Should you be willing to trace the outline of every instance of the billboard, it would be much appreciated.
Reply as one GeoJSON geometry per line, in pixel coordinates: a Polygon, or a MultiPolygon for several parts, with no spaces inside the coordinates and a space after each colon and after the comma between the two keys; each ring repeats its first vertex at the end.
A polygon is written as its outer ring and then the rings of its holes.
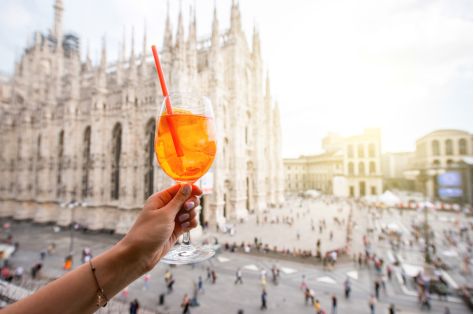
{"type": "Polygon", "coordinates": [[[462,186],[462,177],[460,172],[453,171],[449,171],[444,173],[437,176],[437,182],[439,186],[450,187],[458,187],[462,186]]]}
{"type": "Polygon", "coordinates": [[[462,184],[463,184],[462,175],[460,172],[453,171],[449,171],[444,173],[437,176],[438,196],[441,198],[449,199],[454,198],[459,198],[463,197],[463,193],[462,184]]]}

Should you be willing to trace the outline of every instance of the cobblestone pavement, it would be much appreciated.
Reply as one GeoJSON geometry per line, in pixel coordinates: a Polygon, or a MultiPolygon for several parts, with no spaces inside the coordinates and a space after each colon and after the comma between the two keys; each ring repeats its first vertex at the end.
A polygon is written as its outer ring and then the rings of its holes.
{"type": "MultiPolygon", "coordinates": [[[[176,282],[173,293],[165,295],[165,305],[158,306],[158,296],[166,291],[164,280],[164,272],[170,267],[159,263],[150,274],[151,276],[148,289],[144,289],[144,279],[140,278],[131,284],[126,302],[136,297],[144,307],[159,313],[181,313],[180,303],[184,293],[192,294],[192,282],[201,275],[205,281],[204,286],[205,292],[199,295],[200,306],[191,308],[191,313],[235,313],[242,308],[246,314],[260,312],[260,293],[262,289],[259,278],[261,269],[266,269],[268,276],[267,290],[268,294],[268,313],[314,313],[313,308],[304,304],[303,292],[299,290],[302,275],[306,275],[307,284],[315,291],[316,298],[320,300],[324,308],[330,313],[331,294],[335,294],[338,299],[338,313],[369,313],[368,298],[372,291],[373,273],[367,269],[358,269],[350,262],[337,265],[333,271],[326,271],[319,265],[272,259],[239,253],[222,252],[211,260],[193,267],[188,265],[173,267],[172,271],[176,282]],[[348,275],[358,279],[352,279],[352,294],[350,300],[345,300],[343,294],[343,282],[348,275]],[[278,285],[272,285],[270,278],[270,269],[275,263],[281,270],[281,278],[278,285]],[[206,280],[206,267],[210,267],[217,272],[218,279],[214,285],[206,280]],[[238,267],[242,268],[244,285],[234,285],[235,272],[238,267]]],[[[63,274],[62,266],[64,257],[69,250],[70,238],[69,230],[54,232],[53,226],[37,225],[26,222],[13,223],[11,228],[14,240],[20,242],[20,249],[10,261],[15,265],[21,265],[28,270],[39,258],[39,252],[52,242],[56,243],[57,249],[53,256],[47,256],[44,262],[43,277],[54,278],[63,274]]],[[[398,282],[394,280],[387,286],[387,294],[382,296],[376,307],[376,313],[386,313],[390,303],[395,303],[400,313],[420,313],[416,297],[404,294],[398,282]]],[[[103,234],[75,232],[74,246],[75,250],[74,266],[79,265],[81,248],[90,247],[95,256],[118,241],[118,236],[103,234]]],[[[459,299],[443,302],[433,299],[433,313],[442,313],[445,306],[449,307],[452,313],[472,313],[459,299]]],[[[117,298],[125,299],[118,294],[117,298]]],[[[37,285],[44,284],[41,280],[37,285]]]]}

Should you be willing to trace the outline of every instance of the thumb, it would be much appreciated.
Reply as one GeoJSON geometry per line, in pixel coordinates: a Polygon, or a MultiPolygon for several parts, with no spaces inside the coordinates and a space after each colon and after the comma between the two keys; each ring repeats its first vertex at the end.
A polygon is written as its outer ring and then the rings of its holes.
{"type": "Polygon", "coordinates": [[[185,201],[191,196],[191,192],[192,190],[191,185],[187,184],[185,184],[180,187],[180,189],[175,195],[171,201],[166,205],[166,210],[173,214],[174,215],[176,215],[181,208],[185,201]]]}

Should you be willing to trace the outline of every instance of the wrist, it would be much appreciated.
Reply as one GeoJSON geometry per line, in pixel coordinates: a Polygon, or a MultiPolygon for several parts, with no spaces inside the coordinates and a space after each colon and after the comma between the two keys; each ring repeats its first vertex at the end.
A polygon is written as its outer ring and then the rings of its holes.
{"type": "Polygon", "coordinates": [[[121,260],[122,267],[121,268],[125,270],[126,269],[137,277],[139,277],[149,271],[148,259],[142,255],[136,247],[123,239],[114,246],[115,255],[116,254],[118,259],[121,260]]]}

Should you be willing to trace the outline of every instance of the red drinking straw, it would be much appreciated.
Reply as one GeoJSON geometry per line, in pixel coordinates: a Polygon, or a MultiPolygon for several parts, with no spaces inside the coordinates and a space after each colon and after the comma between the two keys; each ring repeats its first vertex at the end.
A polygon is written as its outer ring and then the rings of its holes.
{"type": "Polygon", "coordinates": [[[155,45],[152,45],[152,50],[155,62],[155,64],[162,91],[163,96],[165,97],[167,115],[165,117],[167,121],[172,138],[173,144],[178,157],[183,157],[184,155],[182,149],[180,145],[179,138],[174,127],[170,117],[173,113],[169,95],[165,80],[159,59],[158,53],[155,45]]]}

